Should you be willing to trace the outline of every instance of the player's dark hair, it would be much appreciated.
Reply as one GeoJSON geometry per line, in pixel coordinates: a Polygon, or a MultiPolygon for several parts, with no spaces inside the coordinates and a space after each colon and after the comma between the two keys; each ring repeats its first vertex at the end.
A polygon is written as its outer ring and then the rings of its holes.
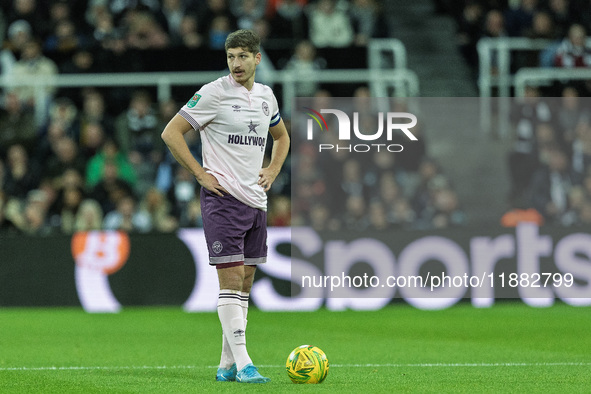
{"type": "Polygon", "coordinates": [[[260,51],[260,39],[258,35],[252,31],[246,29],[242,29],[234,32],[228,35],[225,42],[225,48],[226,52],[232,48],[241,48],[245,49],[249,52],[256,54],[260,51]]]}

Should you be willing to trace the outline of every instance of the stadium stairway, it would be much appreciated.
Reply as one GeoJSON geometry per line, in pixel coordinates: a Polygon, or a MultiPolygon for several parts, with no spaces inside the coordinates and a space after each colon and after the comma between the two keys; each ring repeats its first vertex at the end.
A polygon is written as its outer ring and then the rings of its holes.
{"type": "Polygon", "coordinates": [[[433,0],[384,1],[390,35],[401,40],[406,45],[408,60],[408,68],[417,73],[420,83],[420,97],[448,97],[453,99],[437,101],[442,104],[430,109],[437,118],[437,130],[427,124],[425,130],[427,140],[428,154],[439,162],[452,182],[471,225],[478,226],[499,222],[500,217],[507,208],[507,196],[509,183],[506,156],[510,145],[510,141],[481,133],[473,126],[479,124],[478,115],[478,105],[471,106],[468,100],[463,103],[470,105],[471,110],[462,112],[464,127],[453,127],[454,122],[450,118],[446,128],[446,116],[450,113],[458,113],[457,106],[461,97],[478,97],[478,91],[474,76],[456,48],[455,23],[451,16],[436,14],[433,0]],[[436,131],[445,130],[445,133],[436,131]]]}

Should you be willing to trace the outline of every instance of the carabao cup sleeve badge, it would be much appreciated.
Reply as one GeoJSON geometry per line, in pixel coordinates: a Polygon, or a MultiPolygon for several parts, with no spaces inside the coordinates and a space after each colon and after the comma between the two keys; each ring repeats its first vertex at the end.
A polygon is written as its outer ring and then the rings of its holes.
{"type": "Polygon", "coordinates": [[[193,97],[187,102],[187,106],[190,108],[192,108],[195,106],[202,96],[199,94],[195,93],[193,97]]]}

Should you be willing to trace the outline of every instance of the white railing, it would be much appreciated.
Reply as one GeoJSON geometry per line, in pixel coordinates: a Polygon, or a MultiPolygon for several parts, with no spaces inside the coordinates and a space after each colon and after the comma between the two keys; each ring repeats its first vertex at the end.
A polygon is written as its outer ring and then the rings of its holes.
{"type": "MultiPolygon", "coordinates": [[[[479,61],[479,71],[478,82],[480,97],[481,131],[492,132],[492,103],[490,99],[494,88],[498,88],[499,103],[498,114],[498,134],[502,137],[507,137],[509,128],[508,118],[510,109],[510,103],[508,99],[503,99],[510,97],[512,87],[516,85],[516,75],[511,74],[512,51],[541,51],[559,43],[559,40],[537,39],[532,39],[520,37],[500,37],[498,38],[482,38],[477,45],[479,61]]],[[[591,45],[591,36],[587,41],[587,45],[591,45]]]]}
{"type": "Polygon", "coordinates": [[[400,40],[392,38],[386,38],[382,39],[373,39],[369,41],[368,50],[368,64],[370,69],[381,69],[390,67],[390,63],[388,61],[388,56],[392,57],[391,63],[394,69],[405,69],[407,66],[407,53],[405,45],[400,40]]]}
{"type": "MultiPolygon", "coordinates": [[[[407,70],[407,53],[405,45],[400,40],[392,38],[386,38],[382,39],[371,39],[368,46],[368,64],[370,70],[407,70]]],[[[389,97],[389,93],[392,89],[399,96],[412,96],[417,95],[404,89],[408,88],[402,79],[393,81],[391,85],[375,83],[370,86],[372,96],[377,97],[389,97]]],[[[416,83],[418,91],[418,79],[416,83]]]]}
{"type": "MultiPolygon", "coordinates": [[[[88,86],[103,87],[126,86],[157,86],[157,100],[165,100],[171,97],[172,86],[191,85],[197,87],[228,73],[227,71],[211,72],[167,72],[145,73],[110,73],[88,74],[62,74],[52,77],[18,79],[0,79],[0,87],[7,88],[22,86],[33,86],[36,90],[36,100],[43,100],[45,87],[84,87],[88,86]]],[[[389,86],[394,86],[400,88],[395,90],[395,95],[399,97],[417,96],[419,91],[419,83],[417,75],[409,69],[392,70],[345,69],[341,70],[319,70],[306,76],[307,80],[323,83],[354,83],[365,82],[369,84],[371,89],[377,91],[389,86]]],[[[290,71],[276,71],[265,75],[266,81],[283,85],[283,106],[282,111],[286,114],[290,112],[292,99],[296,97],[297,75],[290,71]]],[[[36,105],[36,116],[38,121],[44,119],[46,105],[36,105]]]]}
{"type": "Polygon", "coordinates": [[[502,99],[511,97],[511,88],[513,84],[513,77],[511,73],[511,52],[519,50],[542,50],[547,48],[557,41],[538,39],[532,39],[517,37],[501,37],[497,38],[483,38],[479,40],[477,47],[479,62],[479,71],[478,82],[480,97],[481,131],[489,133],[492,131],[492,118],[493,110],[490,98],[493,93],[493,88],[498,88],[499,103],[498,112],[498,134],[502,137],[507,137],[509,128],[508,117],[510,109],[509,100],[502,99]]]}
{"type": "Polygon", "coordinates": [[[573,68],[575,69],[555,68],[551,69],[545,68],[521,68],[515,75],[515,97],[524,97],[526,86],[539,86],[550,82],[564,80],[591,80],[591,68],[573,68]]]}

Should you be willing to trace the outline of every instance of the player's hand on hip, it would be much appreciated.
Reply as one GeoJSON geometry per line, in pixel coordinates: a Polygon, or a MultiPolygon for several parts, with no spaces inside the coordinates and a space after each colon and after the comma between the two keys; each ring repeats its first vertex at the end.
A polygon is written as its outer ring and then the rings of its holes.
{"type": "Polygon", "coordinates": [[[217,178],[209,173],[205,173],[202,178],[196,178],[200,185],[210,191],[220,196],[224,196],[223,192],[224,193],[229,194],[218,182],[217,178]]]}
{"type": "Polygon", "coordinates": [[[267,167],[260,170],[259,175],[258,185],[262,187],[265,192],[267,192],[270,188],[278,174],[278,171],[275,171],[267,167]]]}

